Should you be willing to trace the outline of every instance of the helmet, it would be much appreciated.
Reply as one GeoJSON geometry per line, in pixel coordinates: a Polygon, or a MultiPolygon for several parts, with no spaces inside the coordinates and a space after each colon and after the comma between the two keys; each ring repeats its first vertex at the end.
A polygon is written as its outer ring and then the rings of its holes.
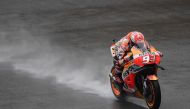
{"type": "Polygon", "coordinates": [[[130,32],[127,36],[130,38],[133,43],[137,44],[139,42],[144,42],[144,36],[141,32],[135,31],[134,32],[130,32]]]}
{"type": "Polygon", "coordinates": [[[134,32],[130,32],[127,36],[130,40],[131,46],[135,45],[140,48],[146,49],[148,47],[146,47],[144,35],[140,32],[136,31],[132,31],[134,32]]]}

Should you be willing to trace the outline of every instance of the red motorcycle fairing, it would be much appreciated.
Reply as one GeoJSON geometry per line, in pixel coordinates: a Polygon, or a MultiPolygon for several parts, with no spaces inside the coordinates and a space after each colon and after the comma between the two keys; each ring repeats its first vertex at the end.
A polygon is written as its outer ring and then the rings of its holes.
{"type": "Polygon", "coordinates": [[[134,78],[135,80],[135,74],[132,73],[130,74],[126,77],[125,76],[124,82],[129,88],[134,89],[135,87],[135,83],[134,78]]]}
{"type": "Polygon", "coordinates": [[[160,56],[154,54],[148,53],[143,55],[141,54],[136,54],[140,56],[137,57],[133,60],[135,65],[141,66],[142,67],[147,64],[159,64],[160,62],[160,56]]]}
{"type": "MultiPolygon", "coordinates": [[[[129,67],[130,66],[135,65],[140,67],[144,67],[146,65],[156,64],[157,65],[159,64],[161,60],[160,56],[156,53],[156,50],[155,52],[151,52],[143,53],[141,51],[135,47],[134,46],[131,50],[133,54],[133,58],[134,58],[132,62],[132,64],[129,64],[131,63],[125,65],[125,68],[128,69],[129,67]]],[[[131,73],[126,77],[123,79],[125,84],[129,87],[127,88],[135,89],[136,85],[135,87],[135,79],[136,73],[134,74],[133,72],[131,73]]],[[[154,73],[153,75],[149,75],[148,74],[147,79],[152,80],[158,80],[158,78],[154,73]]],[[[156,70],[155,72],[157,72],[156,70]]]]}
{"type": "MultiPolygon", "coordinates": [[[[127,88],[134,89],[135,87],[135,80],[134,82],[135,78],[136,75],[132,73],[130,74],[124,79],[124,83],[129,87],[127,88]]],[[[154,75],[147,75],[147,79],[150,80],[158,80],[159,79],[156,75],[152,74],[154,75]]]]}

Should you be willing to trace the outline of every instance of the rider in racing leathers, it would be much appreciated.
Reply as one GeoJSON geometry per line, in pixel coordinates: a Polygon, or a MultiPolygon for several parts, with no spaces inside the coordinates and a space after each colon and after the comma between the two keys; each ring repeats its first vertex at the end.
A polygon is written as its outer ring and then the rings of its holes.
{"type": "MultiPolygon", "coordinates": [[[[124,63],[126,63],[133,59],[132,53],[130,52],[131,48],[135,45],[139,45],[146,46],[148,49],[151,45],[144,39],[144,35],[140,32],[136,31],[134,31],[127,34],[127,35],[122,38],[117,42],[115,43],[110,47],[112,56],[114,59],[114,66],[115,70],[113,71],[115,71],[113,75],[118,83],[123,83],[123,81],[121,77],[122,71],[123,71],[124,63]]],[[[157,52],[160,56],[164,56],[163,55],[161,52],[157,51],[157,52]]]]}

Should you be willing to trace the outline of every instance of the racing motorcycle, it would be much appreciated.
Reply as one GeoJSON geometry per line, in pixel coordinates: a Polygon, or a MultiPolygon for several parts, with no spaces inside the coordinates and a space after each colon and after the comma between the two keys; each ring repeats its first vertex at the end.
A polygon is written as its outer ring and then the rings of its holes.
{"type": "Polygon", "coordinates": [[[124,82],[123,84],[118,83],[113,75],[114,70],[114,66],[112,67],[111,72],[109,75],[110,79],[111,87],[113,93],[118,100],[124,100],[126,96],[132,96],[143,99],[146,101],[147,105],[150,109],[158,109],[160,105],[161,101],[161,92],[157,74],[158,68],[162,69],[160,70],[165,70],[163,67],[159,66],[160,60],[161,62],[161,57],[157,52],[157,51],[154,47],[150,46],[149,49],[142,44],[140,45],[134,46],[131,48],[132,58],[133,58],[131,62],[125,63],[123,72],[122,73],[122,78],[124,82]]]}

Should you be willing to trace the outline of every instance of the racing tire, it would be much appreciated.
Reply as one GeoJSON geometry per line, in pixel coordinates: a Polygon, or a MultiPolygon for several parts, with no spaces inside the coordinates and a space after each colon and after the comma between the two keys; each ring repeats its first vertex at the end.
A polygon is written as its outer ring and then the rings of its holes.
{"type": "Polygon", "coordinates": [[[125,101],[125,93],[121,84],[117,83],[116,81],[111,78],[110,77],[110,82],[112,91],[115,97],[120,101],[125,101]]]}
{"type": "Polygon", "coordinates": [[[150,95],[147,97],[145,97],[146,102],[148,107],[151,109],[159,109],[161,102],[161,95],[160,86],[158,80],[147,80],[147,86],[149,89],[150,95]]]}

